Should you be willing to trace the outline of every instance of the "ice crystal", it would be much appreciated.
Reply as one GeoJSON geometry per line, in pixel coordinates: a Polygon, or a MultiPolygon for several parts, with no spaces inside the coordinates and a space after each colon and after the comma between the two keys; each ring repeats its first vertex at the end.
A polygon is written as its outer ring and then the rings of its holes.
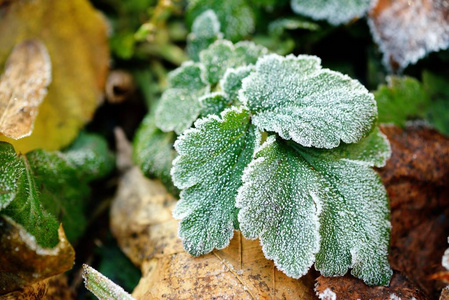
{"type": "Polygon", "coordinates": [[[308,16],[316,20],[326,20],[333,25],[338,25],[343,23],[347,23],[353,19],[363,16],[369,9],[375,0],[316,0],[312,1],[308,0],[292,0],[291,3],[292,8],[295,13],[308,16]]]}
{"type": "Polygon", "coordinates": [[[285,139],[291,139],[305,147],[334,148],[340,144],[340,140],[346,143],[354,143],[358,141],[369,133],[377,116],[377,108],[373,96],[359,82],[337,72],[321,68],[318,57],[301,55],[297,57],[291,55],[284,57],[272,54],[259,59],[256,65],[256,70],[243,80],[240,98],[254,115],[252,119],[253,123],[262,130],[275,132],[285,139]]]}
{"type": "Polygon", "coordinates": [[[180,199],[174,211],[174,217],[181,219],[179,233],[183,241],[184,248],[193,255],[201,255],[209,252],[216,248],[220,249],[227,246],[233,234],[236,214],[235,201],[237,190],[241,184],[241,178],[243,170],[251,159],[255,148],[260,139],[258,132],[250,125],[249,112],[241,109],[226,109],[220,117],[213,115],[195,122],[195,128],[187,130],[175,143],[175,147],[179,155],[173,163],[172,176],[175,185],[182,190],[180,199]]]}

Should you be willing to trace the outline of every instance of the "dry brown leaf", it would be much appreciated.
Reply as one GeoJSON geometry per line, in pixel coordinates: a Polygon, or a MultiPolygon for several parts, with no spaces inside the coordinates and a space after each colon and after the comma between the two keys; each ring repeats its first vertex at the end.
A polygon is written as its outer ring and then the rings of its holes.
{"type": "Polygon", "coordinates": [[[446,286],[441,292],[441,294],[439,300],[449,300],[449,286],[446,286]]]}
{"type": "Polygon", "coordinates": [[[0,300],[21,300],[32,299],[36,300],[40,299],[53,300],[68,300],[75,299],[74,294],[69,287],[66,274],[59,274],[61,275],[54,276],[41,281],[26,287],[19,291],[12,292],[4,295],[0,295],[0,300]]]}
{"type": "Polygon", "coordinates": [[[395,273],[388,287],[383,286],[373,287],[367,286],[360,280],[348,275],[341,277],[325,277],[321,276],[317,278],[317,283],[315,289],[320,300],[354,299],[386,300],[412,299],[419,300],[423,300],[427,299],[405,276],[395,273]]]}
{"type": "Polygon", "coordinates": [[[109,53],[107,35],[107,28],[104,17],[99,14],[87,0],[73,0],[69,1],[51,0],[36,0],[32,1],[13,1],[0,6],[0,68],[4,64],[14,46],[28,39],[40,39],[48,49],[52,66],[52,82],[49,87],[48,93],[39,109],[39,113],[36,119],[33,133],[29,136],[16,141],[4,137],[0,138],[13,144],[16,150],[24,153],[37,148],[43,148],[47,150],[56,150],[70,143],[77,135],[86,122],[90,120],[101,98],[106,79],[109,60],[109,53]]]}
{"type": "Polygon", "coordinates": [[[47,93],[47,87],[51,81],[51,64],[48,52],[44,44],[38,40],[27,40],[17,45],[13,50],[6,63],[4,74],[0,77],[0,133],[10,138],[17,139],[30,135],[33,129],[35,119],[38,113],[38,109],[44,98],[47,93]]]}
{"type": "Polygon", "coordinates": [[[449,47],[449,0],[378,0],[377,5],[370,11],[368,20],[373,36],[384,56],[384,64],[389,68],[393,70],[399,70],[404,69],[407,65],[416,63],[420,59],[430,52],[437,51],[449,47]]]}
{"type": "Polygon", "coordinates": [[[0,221],[0,294],[3,294],[18,290],[47,278],[64,272],[72,268],[75,254],[74,250],[66,238],[62,227],[59,228],[59,243],[55,248],[47,249],[40,247],[36,242],[33,236],[27,233],[20,225],[16,224],[8,218],[1,216],[0,221]]]}
{"type": "Polygon", "coordinates": [[[213,298],[246,299],[316,299],[313,291],[314,277],[311,273],[298,280],[288,277],[276,269],[272,261],[265,259],[258,241],[245,240],[237,231],[228,247],[200,257],[193,257],[183,250],[182,243],[177,234],[178,222],[172,218],[171,212],[176,202],[159,181],[146,179],[137,167],[130,167],[122,176],[117,193],[111,208],[111,229],[123,251],[135,264],[141,267],[143,276],[133,293],[136,299],[209,299],[213,298]]]}
{"type": "Polygon", "coordinates": [[[409,126],[405,129],[389,126],[382,126],[382,130],[389,138],[392,148],[392,156],[385,167],[379,170],[382,180],[386,187],[390,199],[392,227],[390,249],[390,261],[392,268],[399,271],[408,278],[431,298],[437,298],[444,283],[431,279],[431,275],[445,270],[440,262],[447,245],[447,237],[449,233],[449,174],[449,139],[432,129],[416,126],[409,126]]]}

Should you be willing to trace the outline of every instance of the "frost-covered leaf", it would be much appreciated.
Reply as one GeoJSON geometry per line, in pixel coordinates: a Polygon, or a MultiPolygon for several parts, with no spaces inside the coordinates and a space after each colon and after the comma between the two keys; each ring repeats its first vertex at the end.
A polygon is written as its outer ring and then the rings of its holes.
{"type": "Polygon", "coordinates": [[[410,118],[424,118],[430,100],[425,90],[419,81],[410,77],[399,77],[393,76],[391,77],[387,77],[388,85],[381,85],[374,94],[377,102],[379,118],[378,121],[381,123],[393,123],[404,127],[406,121],[410,118]]]}
{"type": "Polygon", "coordinates": [[[85,200],[89,193],[88,181],[101,177],[111,170],[113,166],[112,156],[107,152],[105,142],[96,137],[82,135],[75,143],[73,149],[69,148],[65,153],[57,152],[47,152],[43,150],[36,150],[24,155],[17,155],[9,143],[0,142],[0,172],[5,175],[0,178],[0,214],[11,218],[36,238],[37,243],[43,247],[50,248],[56,245],[58,241],[58,234],[59,220],[63,223],[68,238],[72,241],[82,234],[86,224],[86,220],[84,216],[85,200]]]}
{"type": "Polygon", "coordinates": [[[402,70],[410,64],[413,64],[431,52],[438,51],[449,47],[449,7],[446,0],[417,0],[413,1],[405,0],[378,0],[376,7],[370,11],[368,22],[374,39],[376,41],[384,55],[383,59],[384,65],[393,70],[402,70]]]}
{"type": "MultiPolygon", "coordinates": [[[[392,273],[388,263],[388,250],[390,229],[388,200],[385,189],[376,173],[369,165],[380,162],[386,154],[379,153],[378,157],[370,153],[372,141],[367,140],[364,151],[351,152],[349,148],[357,145],[343,145],[336,149],[324,150],[303,147],[295,143],[285,144],[270,136],[257,152],[254,160],[245,171],[242,187],[237,198],[237,206],[241,209],[239,213],[240,228],[245,236],[253,238],[260,237],[265,254],[274,260],[277,266],[290,276],[298,277],[302,275],[316,258],[315,267],[325,276],[336,276],[345,274],[352,267],[352,274],[362,279],[369,285],[387,285],[392,273]],[[314,223],[319,219],[319,225],[314,223]],[[319,242],[320,246],[314,246],[319,242]]],[[[378,136],[373,139],[385,139],[378,136]]]]}
{"type": "Polygon", "coordinates": [[[217,16],[221,25],[221,29],[225,36],[225,38],[235,42],[242,39],[249,34],[252,33],[255,27],[255,18],[253,10],[247,0],[230,0],[226,1],[206,0],[188,0],[189,3],[187,13],[187,22],[190,24],[205,11],[209,10],[213,10],[217,16]]]}
{"type": "Polygon", "coordinates": [[[235,68],[252,64],[255,64],[258,58],[268,53],[267,49],[248,41],[240,42],[234,45],[230,42],[225,40],[218,40],[207,49],[200,53],[200,62],[205,66],[205,71],[204,80],[212,84],[218,83],[219,81],[224,75],[227,69],[231,68],[235,68]]]}
{"type": "Polygon", "coordinates": [[[175,147],[179,154],[173,163],[172,176],[175,185],[182,190],[180,199],[174,211],[175,217],[181,219],[179,233],[185,248],[191,254],[196,256],[208,253],[215,248],[221,249],[227,246],[233,234],[236,218],[235,197],[240,186],[243,170],[250,161],[254,151],[260,140],[259,132],[250,124],[250,116],[248,111],[236,108],[225,110],[220,117],[213,115],[197,121],[194,128],[187,131],[176,140],[175,147]]]}
{"type": "Polygon", "coordinates": [[[359,82],[337,72],[321,68],[320,61],[317,57],[303,55],[282,57],[275,54],[271,54],[258,60],[255,71],[245,78],[240,93],[240,99],[250,110],[253,114],[252,121],[260,130],[277,132],[283,139],[291,139],[305,147],[334,148],[340,144],[340,140],[346,143],[355,143],[367,135],[372,129],[377,116],[377,108],[373,96],[359,82]]]}
{"type": "Polygon", "coordinates": [[[290,277],[298,278],[307,273],[309,269],[315,260],[315,255],[319,250],[319,223],[317,213],[318,206],[315,202],[313,193],[309,191],[307,180],[304,176],[308,171],[309,167],[302,157],[298,155],[294,150],[276,143],[275,139],[272,135],[257,152],[252,162],[245,170],[243,178],[244,185],[240,188],[236,202],[236,206],[241,209],[239,213],[240,230],[246,238],[254,239],[260,238],[263,252],[268,259],[273,259],[276,266],[290,277]]]}
{"type": "Polygon", "coordinates": [[[170,191],[175,194],[178,193],[172,182],[170,172],[172,165],[172,160],[176,157],[176,153],[172,147],[176,137],[173,132],[165,133],[156,127],[153,115],[147,115],[140,126],[133,141],[133,159],[143,172],[147,176],[151,178],[155,177],[159,178],[170,191]]]}
{"type": "Polygon", "coordinates": [[[88,265],[84,264],[83,267],[83,272],[82,276],[85,282],[85,287],[95,295],[98,299],[103,300],[134,300],[134,298],[126,292],[120,287],[99,272],[88,265]]]}
{"type": "Polygon", "coordinates": [[[221,92],[214,92],[216,93],[211,93],[205,95],[199,99],[200,103],[201,103],[202,109],[201,115],[204,116],[208,116],[206,115],[213,114],[218,115],[227,108],[229,108],[231,103],[227,98],[225,94],[221,92]]]}
{"type": "Polygon", "coordinates": [[[308,0],[291,0],[291,4],[292,8],[295,13],[305,15],[317,20],[326,20],[333,25],[338,25],[343,23],[347,23],[353,19],[363,16],[369,9],[374,1],[375,0],[316,0],[312,1],[308,0]]]}
{"type": "Polygon", "coordinates": [[[188,62],[169,74],[169,84],[170,88],[163,93],[155,113],[156,117],[155,121],[157,126],[164,132],[175,131],[178,135],[186,129],[190,127],[200,114],[201,110],[201,106],[198,98],[209,91],[209,87],[206,83],[202,81],[202,67],[196,63],[188,62]]]}
{"type": "Polygon", "coordinates": [[[226,95],[229,100],[234,101],[238,101],[238,93],[242,86],[242,80],[248,76],[251,72],[255,70],[254,66],[250,65],[251,66],[245,66],[239,67],[235,69],[231,68],[226,71],[222,80],[220,80],[220,85],[223,91],[226,95]]]}
{"type": "Polygon", "coordinates": [[[220,23],[216,15],[213,10],[207,10],[196,18],[192,26],[192,30],[187,39],[187,51],[190,58],[194,61],[199,61],[199,54],[202,50],[206,49],[214,42],[218,39],[221,39],[223,35],[220,31],[220,23]]]}

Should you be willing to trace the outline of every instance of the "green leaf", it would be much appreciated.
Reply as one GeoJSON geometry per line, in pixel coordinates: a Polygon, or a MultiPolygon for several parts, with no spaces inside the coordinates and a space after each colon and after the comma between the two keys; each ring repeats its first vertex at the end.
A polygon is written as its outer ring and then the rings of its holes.
{"type": "Polygon", "coordinates": [[[388,85],[379,86],[378,90],[374,92],[378,107],[379,121],[381,123],[393,123],[400,126],[404,126],[406,121],[412,118],[424,118],[430,100],[425,90],[419,81],[410,77],[402,77],[393,76],[387,77],[388,85]]]}
{"type": "Polygon", "coordinates": [[[317,20],[326,20],[333,25],[337,25],[350,22],[353,19],[361,17],[369,10],[374,0],[316,0],[312,1],[306,0],[291,0],[292,9],[295,13],[307,16],[317,20]]]}
{"type": "Polygon", "coordinates": [[[213,10],[216,14],[221,25],[221,29],[225,36],[225,38],[235,42],[243,38],[254,31],[255,27],[255,18],[253,10],[247,1],[248,0],[230,0],[226,1],[206,0],[189,0],[189,3],[187,11],[187,23],[192,24],[195,19],[205,11],[209,10],[213,10]]]}
{"type": "Polygon", "coordinates": [[[89,193],[88,182],[103,176],[113,168],[114,160],[112,156],[107,150],[106,143],[98,137],[83,134],[77,140],[65,153],[57,152],[47,152],[43,150],[36,150],[24,155],[17,155],[11,145],[7,143],[0,143],[0,157],[1,173],[7,175],[0,178],[0,214],[10,217],[36,238],[37,243],[41,246],[47,248],[53,248],[58,242],[58,233],[59,221],[62,221],[68,239],[73,240],[79,237],[85,228],[86,222],[84,215],[85,201],[89,193]]]}
{"type": "Polygon", "coordinates": [[[155,113],[156,118],[155,121],[157,126],[164,132],[174,131],[180,135],[185,129],[189,128],[198,117],[201,111],[201,106],[198,99],[204,94],[208,92],[210,87],[206,83],[201,80],[202,68],[200,64],[190,62],[186,62],[180,67],[169,74],[169,84],[170,88],[163,93],[155,113]]]}
{"type": "Polygon", "coordinates": [[[272,135],[258,150],[253,160],[245,170],[243,181],[244,185],[239,191],[235,206],[241,209],[239,213],[240,230],[246,238],[254,239],[260,238],[263,252],[268,259],[273,259],[278,268],[291,277],[298,278],[307,273],[309,269],[315,260],[315,255],[319,250],[319,224],[316,206],[313,194],[308,190],[310,185],[304,175],[308,173],[308,167],[303,158],[297,155],[294,150],[277,143],[272,135]]]}
{"type": "Polygon", "coordinates": [[[204,117],[210,115],[208,114],[213,114],[218,115],[227,108],[229,108],[231,103],[230,102],[226,97],[224,93],[218,92],[214,92],[216,93],[207,94],[200,98],[199,100],[203,108],[201,114],[204,117]]]}
{"type": "Polygon", "coordinates": [[[182,190],[180,199],[174,211],[174,217],[181,219],[179,233],[185,249],[191,254],[196,256],[208,253],[215,248],[221,249],[227,246],[233,234],[236,213],[235,202],[237,191],[241,184],[242,172],[251,159],[255,148],[259,143],[260,135],[254,127],[250,125],[249,111],[234,108],[223,111],[220,117],[214,115],[198,120],[195,124],[195,128],[190,129],[177,139],[175,147],[179,154],[173,163],[172,176],[175,185],[182,190]]]}
{"type": "Polygon", "coordinates": [[[226,40],[218,40],[207,49],[202,51],[200,54],[200,62],[205,66],[204,80],[212,84],[218,83],[219,81],[224,75],[227,69],[246,65],[255,64],[258,58],[268,53],[267,49],[248,41],[240,42],[234,45],[230,42],[226,40]]]}
{"type": "Polygon", "coordinates": [[[275,36],[279,37],[283,35],[286,30],[293,30],[302,29],[311,31],[315,31],[320,29],[320,27],[317,23],[309,21],[304,19],[296,18],[281,18],[283,19],[278,19],[270,23],[268,27],[268,33],[275,36]]]}
{"type": "Polygon", "coordinates": [[[274,260],[275,264],[289,276],[300,277],[305,273],[316,258],[315,267],[325,276],[343,276],[350,267],[353,275],[364,280],[368,285],[387,285],[392,275],[388,262],[388,252],[390,228],[388,198],[385,190],[376,172],[369,165],[384,163],[390,148],[376,152],[376,144],[372,140],[379,140],[381,148],[386,148],[388,143],[384,137],[378,133],[361,141],[361,145],[343,145],[336,149],[324,150],[303,147],[293,142],[286,144],[271,137],[258,149],[254,159],[244,172],[243,185],[238,194],[236,205],[240,210],[239,215],[240,229],[246,238],[260,238],[266,256],[274,260]]]}
{"type": "Polygon", "coordinates": [[[248,76],[251,72],[255,70],[254,66],[250,65],[251,66],[245,66],[239,67],[235,69],[233,68],[227,69],[222,80],[220,81],[220,85],[223,91],[228,99],[234,102],[238,102],[238,93],[242,86],[242,80],[248,76]]]}
{"type": "Polygon", "coordinates": [[[440,74],[435,74],[428,71],[424,71],[422,75],[423,86],[428,95],[431,99],[431,103],[428,108],[427,115],[428,121],[437,129],[444,134],[449,135],[449,91],[448,87],[449,83],[448,76],[447,72],[440,74]]]}
{"type": "Polygon", "coordinates": [[[206,49],[214,42],[218,39],[222,39],[223,35],[220,31],[220,23],[216,15],[213,10],[206,10],[200,15],[196,18],[192,26],[192,32],[188,35],[187,42],[187,51],[190,58],[194,61],[199,61],[199,54],[202,50],[206,49]]]}
{"type": "Polygon", "coordinates": [[[133,159],[147,177],[153,178],[155,177],[160,179],[170,192],[176,195],[178,194],[177,188],[175,188],[171,179],[170,170],[172,166],[172,162],[176,155],[173,146],[176,136],[173,132],[166,133],[157,128],[155,124],[154,116],[150,114],[145,117],[136,133],[133,143],[133,159]]]}
{"type": "Polygon", "coordinates": [[[256,70],[243,80],[243,85],[240,94],[240,99],[250,110],[253,114],[252,121],[260,130],[276,132],[284,139],[291,139],[305,147],[330,148],[338,147],[340,140],[346,143],[355,143],[370,133],[376,120],[377,114],[377,108],[373,96],[359,82],[339,73],[321,68],[319,58],[312,56],[301,55],[297,57],[291,55],[284,57],[272,54],[259,59],[256,65],[256,70]]]}

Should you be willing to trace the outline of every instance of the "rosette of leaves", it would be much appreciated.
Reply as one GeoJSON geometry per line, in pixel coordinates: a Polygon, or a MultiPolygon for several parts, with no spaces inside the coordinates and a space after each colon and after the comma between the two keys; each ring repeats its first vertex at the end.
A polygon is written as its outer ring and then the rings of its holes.
{"type": "Polygon", "coordinates": [[[325,276],[342,276],[352,267],[352,274],[371,285],[388,285],[392,273],[387,260],[390,230],[388,197],[378,175],[371,167],[382,167],[391,154],[387,138],[376,128],[377,109],[374,97],[358,82],[344,75],[322,68],[317,57],[304,55],[283,57],[275,54],[269,54],[252,44],[244,43],[232,44],[226,41],[217,41],[199,54],[200,62],[188,62],[170,74],[170,88],[163,94],[156,112],[155,125],[162,131],[180,133],[174,145],[178,155],[171,170],[174,185],[182,191],[173,215],[180,220],[179,233],[186,251],[196,256],[226,247],[237,228],[247,238],[254,239],[259,238],[266,257],[273,260],[278,268],[290,276],[298,278],[307,273],[312,264],[325,276]]]}
{"type": "Polygon", "coordinates": [[[108,150],[106,142],[98,136],[87,134],[81,134],[71,147],[63,152],[48,152],[44,150],[35,150],[26,154],[16,153],[12,145],[0,141],[0,215],[8,217],[20,225],[34,238],[38,245],[44,248],[53,248],[59,243],[58,229],[61,221],[68,239],[72,242],[81,235],[87,224],[84,211],[89,193],[89,182],[104,176],[114,168],[114,160],[112,155],[108,150]]]}

